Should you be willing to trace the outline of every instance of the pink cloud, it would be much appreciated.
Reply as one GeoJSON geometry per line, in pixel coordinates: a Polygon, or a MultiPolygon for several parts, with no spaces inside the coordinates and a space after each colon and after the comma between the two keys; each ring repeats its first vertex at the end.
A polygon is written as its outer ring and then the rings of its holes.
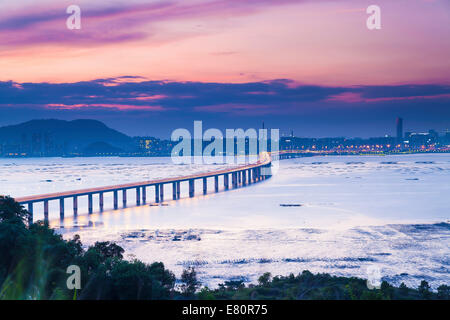
{"type": "Polygon", "coordinates": [[[113,104],[105,104],[74,104],[70,105],[64,104],[46,104],[46,108],[52,109],[65,110],[74,110],[78,109],[97,108],[110,109],[114,109],[122,111],[134,110],[157,111],[165,111],[164,107],[158,106],[147,106],[135,105],[113,104]]]}
{"type": "Polygon", "coordinates": [[[362,93],[349,92],[345,92],[340,94],[332,96],[325,100],[330,102],[337,101],[335,102],[355,103],[368,103],[373,102],[396,101],[413,100],[420,99],[433,99],[450,98],[450,94],[426,95],[409,96],[401,97],[388,97],[368,98],[364,98],[362,93]]]}
{"type": "Polygon", "coordinates": [[[244,115],[245,114],[260,115],[277,113],[273,106],[265,105],[240,104],[235,104],[231,103],[229,104],[211,105],[207,106],[195,107],[194,111],[206,112],[219,113],[227,113],[244,115]]]}

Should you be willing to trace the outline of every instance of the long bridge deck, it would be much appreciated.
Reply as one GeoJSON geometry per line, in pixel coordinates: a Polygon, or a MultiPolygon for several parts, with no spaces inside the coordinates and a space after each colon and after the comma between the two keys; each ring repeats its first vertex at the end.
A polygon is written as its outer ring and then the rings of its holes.
{"type": "Polygon", "coordinates": [[[137,182],[115,185],[100,187],[82,189],[70,191],[29,196],[21,197],[14,199],[21,204],[26,204],[32,202],[38,202],[46,200],[51,200],[58,199],[62,197],[82,196],[94,193],[107,192],[111,192],[115,190],[132,189],[138,187],[150,186],[173,183],[212,177],[239,172],[245,170],[257,168],[271,163],[270,158],[253,164],[226,169],[219,170],[196,174],[184,176],[137,182]]]}
{"type": "Polygon", "coordinates": [[[88,209],[89,213],[93,213],[93,195],[97,194],[99,197],[99,209],[103,212],[103,194],[109,192],[113,192],[114,209],[118,209],[118,191],[123,191],[123,205],[126,206],[126,191],[130,189],[136,189],[136,205],[146,204],[146,188],[154,186],[155,192],[155,202],[158,203],[164,201],[164,185],[168,184],[172,184],[172,196],[173,200],[180,199],[180,186],[181,182],[189,182],[189,197],[194,197],[195,193],[195,185],[194,180],[203,179],[203,194],[207,194],[207,178],[214,178],[215,192],[219,192],[219,176],[223,176],[224,187],[227,191],[229,188],[229,177],[231,174],[232,188],[237,188],[241,185],[249,184],[264,180],[271,176],[270,169],[272,162],[271,155],[265,152],[256,163],[241,166],[185,176],[161,179],[130,183],[115,185],[91,188],[22,197],[15,198],[17,202],[28,206],[28,210],[31,214],[29,222],[33,222],[33,203],[44,202],[44,220],[48,221],[49,209],[48,202],[52,200],[59,200],[60,208],[60,219],[64,219],[64,200],[67,198],[73,198],[73,213],[75,217],[78,213],[78,197],[83,196],[88,196],[88,209]]]}

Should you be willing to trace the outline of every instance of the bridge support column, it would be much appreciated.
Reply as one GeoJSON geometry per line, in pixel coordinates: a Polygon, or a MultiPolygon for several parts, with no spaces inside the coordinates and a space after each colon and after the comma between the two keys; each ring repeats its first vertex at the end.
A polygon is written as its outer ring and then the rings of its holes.
{"type": "Polygon", "coordinates": [[[127,189],[123,189],[122,192],[122,197],[123,207],[126,208],[127,204],[127,189]]]}
{"type": "Polygon", "coordinates": [[[244,171],[241,171],[242,177],[242,184],[244,187],[247,183],[247,181],[246,170],[242,170],[244,171]]]}
{"type": "Polygon", "coordinates": [[[44,221],[48,223],[49,219],[49,207],[48,200],[44,200],[44,221]]]}
{"type": "Polygon", "coordinates": [[[228,190],[229,188],[229,176],[228,174],[224,174],[224,186],[225,190],[228,190]]]}
{"type": "Polygon", "coordinates": [[[146,186],[143,186],[142,189],[142,202],[145,206],[146,202],[146,186]]]}
{"type": "Polygon", "coordinates": [[[232,186],[234,189],[237,188],[237,174],[238,173],[234,172],[232,174],[232,186]]]}
{"type": "Polygon", "coordinates": [[[60,198],[59,200],[60,210],[60,219],[63,220],[64,218],[64,198],[60,198]]]}
{"type": "Polygon", "coordinates": [[[247,170],[248,180],[248,184],[251,184],[252,182],[251,177],[252,179],[251,175],[252,171],[251,173],[251,169],[249,169],[247,170]]]}
{"type": "Polygon", "coordinates": [[[164,184],[160,184],[160,201],[163,202],[164,202],[164,184]]]}
{"type": "Polygon", "coordinates": [[[214,179],[215,191],[216,193],[219,192],[219,177],[217,174],[215,177],[214,175],[214,179]]]}
{"type": "Polygon", "coordinates": [[[113,193],[113,201],[114,209],[117,210],[118,208],[118,194],[117,190],[114,190],[113,193]]]}
{"type": "Polygon", "coordinates": [[[30,214],[28,219],[28,223],[31,224],[33,223],[33,202],[29,202],[28,205],[28,211],[30,214]]]}
{"type": "Polygon", "coordinates": [[[242,182],[242,172],[240,171],[236,173],[238,178],[238,184],[240,185],[242,182]]]}
{"type": "Polygon", "coordinates": [[[189,197],[194,197],[195,193],[195,186],[194,179],[190,179],[189,182],[189,197]]]}
{"type": "Polygon", "coordinates": [[[155,203],[159,203],[160,202],[159,195],[159,186],[157,183],[155,186],[155,203]]]}
{"type": "Polygon", "coordinates": [[[93,212],[93,196],[92,194],[88,194],[88,210],[89,214],[92,214],[93,212]]]}
{"type": "Polygon", "coordinates": [[[104,196],[103,192],[100,192],[99,195],[99,208],[100,212],[103,212],[104,208],[104,196]]]}
{"type": "Polygon", "coordinates": [[[78,198],[79,197],[75,196],[73,198],[73,215],[74,217],[77,216],[78,212],[78,198]]]}
{"type": "Polygon", "coordinates": [[[136,187],[136,205],[139,206],[140,206],[141,202],[141,197],[140,190],[141,192],[141,187],[136,187]]]}
{"type": "Polygon", "coordinates": [[[207,178],[203,178],[203,194],[206,195],[207,193],[207,178]]]}
{"type": "Polygon", "coordinates": [[[178,181],[176,182],[177,198],[178,199],[180,199],[181,191],[181,183],[182,182],[178,181]]]}
{"type": "Polygon", "coordinates": [[[177,200],[177,182],[173,182],[172,185],[172,198],[173,200],[177,200]]]}

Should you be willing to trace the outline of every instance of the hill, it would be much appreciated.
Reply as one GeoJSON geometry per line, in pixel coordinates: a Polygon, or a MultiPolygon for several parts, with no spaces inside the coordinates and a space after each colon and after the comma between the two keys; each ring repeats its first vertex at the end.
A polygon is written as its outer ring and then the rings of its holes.
{"type": "Polygon", "coordinates": [[[133,148],[133,143],[132,138],[120,132],[110,128],[100,121],[84,119],[70,121],[51,119],[33,120],[20,124],[0,127],[0,146],[3,146],[3,152],[22,153],[33,156],[71,154],[80,154],[88,147],[100,143],[109,145],[117,150],[131,151],[133,148]]]}

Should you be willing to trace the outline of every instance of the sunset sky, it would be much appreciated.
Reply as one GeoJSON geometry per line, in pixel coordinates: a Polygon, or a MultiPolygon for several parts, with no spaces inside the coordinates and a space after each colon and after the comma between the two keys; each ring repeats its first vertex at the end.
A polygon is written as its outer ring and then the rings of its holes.
{"type": "Polygon", "coordinates": [[[450,0],[260,0],[70,0],[1,0],[0,5],[0,98],[1,126],[37,118],[94,118],[126,133],[168,136],[175,127],[192,125],[192,120],[204,120],[207,126],[247,127],[260,125],[262,121],[286,131],[293,129],[301,136],[359,136],[392,134],[395,117],[399,115],[405,118],[405,129],[426,130],[433,128],[442,131],[450,126],[450,0]],[[66,8],[72,4],[80,6],[82,13],[82,30],[66,29],[66,8]],[[368,30],[366,7],[374,3],[381,7],[382,30],[368,30]]]}

